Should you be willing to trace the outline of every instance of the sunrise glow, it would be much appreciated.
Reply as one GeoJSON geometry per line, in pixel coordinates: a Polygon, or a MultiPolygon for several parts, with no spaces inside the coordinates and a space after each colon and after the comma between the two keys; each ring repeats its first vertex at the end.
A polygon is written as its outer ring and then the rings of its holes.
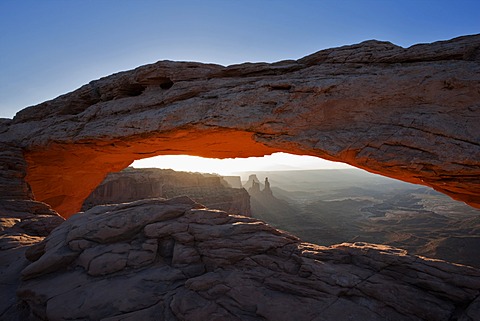
{"type": "Polygon", "coordinates": [[[334,162],[311,156],[302,156],[283,153],[275,153],[262,157],[215,159],[205,158],[196,156],[180,155],[175,155],[159,156],[136,161],[131,165],[136,168],[149,168],[153,167],[162,168],[168,168],[180,171],[215,173],[223,175],[231,175],[246,171],[267,171],[290,170],[323,169],[343,169],[352,167],[344,163],[334,162]]]}

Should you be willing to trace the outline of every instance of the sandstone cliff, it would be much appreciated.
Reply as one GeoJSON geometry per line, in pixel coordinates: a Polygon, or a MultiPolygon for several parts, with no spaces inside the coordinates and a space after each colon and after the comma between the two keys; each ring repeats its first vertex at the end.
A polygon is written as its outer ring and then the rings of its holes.
{"type": "Polygon", "coordinates": [[[18,289],[20,272],[28,263],[25,257],[25,252],[30,245],[40,242],[56,227],[65,220],[46,204],[33,200],[32,192],[24,179],[26,172],[27,165],[24,159],[22,150],[13,144],[6,144],[0,143],[0,285],[0,320],[19,320],[18,314],[16,290],[18,289]]]}
{"type": "Polygon", "coordinates": [[[47,236],[53,229],[65,220],[60,216],[46,204],[34,201],[30,187],[25,181],[26,171],[27,165],[23,157],[23,153],[21,149],[13,145],[0,143],[0,233],[0,248],[4,249],[17,246],[19,241],[21,245],[21,238],[16,238],[16,236],[26,235],[35,236],[47,236]]]}
{"type": "Polygon", "coordinates": [[[37,200],[44,201],[66,217],[79,210],[84,200],[109,172],[121,170],[136,159],[163,154],[186,154],[218,158],[258,156],[280,151],[311,155],[348,163],[372,172],[407,181],[426,185],[475,206],[480,207],[480,104],[480,34],[404,48],[387,42],[373,41],[321,51],[301,59],[271,63],[250,63],[228,66],[187,62],[162,61],[93,81],[77,90],[18,113],[13,120],[1,124],[0,141],[16,144],[24,150],[28,168],[27,179],[37,200]]]}
{"type": "Polygon", "coordinates": [[[95,205],[124,203],[142,199],[163,197],[161,198],[169,198],[179,196],[188,196],[197,202],[202,204],[212,209],[218,209],[237,214],[247,216],[251,216],[250,204],[249,196],[246,190],[242,188],[231,188],[227,182],[220,176],[200,174],[198,173],[176,172],[172,170],[168,170],[152,168],[148,169],[137,169],[129,168],[125,170],[117,173],[110,173],[106,178],[89,196],[85,201],[82,207],[82,211],[88,210],[95,205]]]}

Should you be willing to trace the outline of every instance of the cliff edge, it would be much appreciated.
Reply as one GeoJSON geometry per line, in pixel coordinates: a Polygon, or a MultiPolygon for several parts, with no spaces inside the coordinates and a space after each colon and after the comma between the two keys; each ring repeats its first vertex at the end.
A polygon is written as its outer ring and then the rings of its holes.
{"type": "Polygon", "coordinates": [[[137,169],[128,168],[120,172],[110,173],[102,183],[91,193],[82,206],[82,212],[98,205],[124,203],[142,199],[155,198],[169,198],[181,196],[187,196],[211,209],[216,209],[251,217],[250,198],[246,190],[242,188],[233,188],[221,176],[197,173],[179,172],[168,169],[148,168],[137,169]]]}

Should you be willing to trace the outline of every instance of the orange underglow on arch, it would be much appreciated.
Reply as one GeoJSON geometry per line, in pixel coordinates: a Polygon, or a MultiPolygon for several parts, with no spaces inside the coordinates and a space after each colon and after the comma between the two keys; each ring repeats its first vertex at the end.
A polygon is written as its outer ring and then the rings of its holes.
{"type": "Polygon", "coordinates": [[[382,167],[373,159],[360,158],[356,150],[350,150],[340,153],[335,157],[319,151],[305,150],[293,143],[283,143],[278,147],[271,147],[256,140],[252,132],[238,130],[215,128],[200,129],[196,128],[185,128],[174,131],[149,135],[131,136],[127,139],[109,140],[96,139],[72,143],[51,143],[47,147],[37,148],[33,147],[26,151],[24,156],[28,164],[26,180],[31,187],[36,200],[47,203],[66,219],[79,211],[84,201],[89,195],[104,179],[108,173],[122,170],[136,160],[161,155],[187,155],[211,158],[240,158],[265,156],[277,152],[284,152],[292,154],[317,156],[329,160],[343,162],[374,173],[416,184],[431,186],[457,200],[465,202],[475,207],[480,208],[475,190],[470,193],[463,192],[468,188],[468,181],[462,184],[458,182],[454,185],[445,185],[445,190],[436,182],[436,178],[419,177],[406,172],[400,167],[387,167],[382,170],[373,170],[382,167]]]}
{"type": "Polygon", "coordinates": [[[135,160],[158,155],[188,155],[215,158],[262,156],[278,152],[314,156],[333,161],[343,162],[370,172],[405,181],[428,186],[480,209],[480,179],[478,128],[479,74],[475,64],[475,54],[480,40],[479,36],[468,36],[425,45],[402,48],[375,41],[321,51],[295,61],[284,61],[272,64],[251,63],[229,66],[183,62],[161,61],[94,81],[72,92],[19,112],[2,130],[3,141],[12,141],[24,150],[27,166],[27,179],[37,200],[47,202],[62,215],[68,217],[80,209],[83,201],[108,173],[123,169],[135,160]]]}
{"type": "MultiPolygon", "coordinates": [[[[52,206],[60,215],[67,218],[80,210],[83,202],[88,196],[103,180],[108,173],[118,171],[128,166],[135,160],[160,155],[188,155],[215,158],[225,158],[263,156],[278,152],[286,152],[286,150],[273,148],[267,146],[254,140],[252,132],[217,129],[194,130],[184,129],[156,136],[142,137],[131,137],[127,140],[104,141],[100,140],[88,141],[72,144],[51,144],[46,148],[29,150],[25,152],[28,168],[26,179],[30,185],[36,199],[52,206]]],[[[301,154],[300,150],[288,149],[289,153],[301,154]]]]}

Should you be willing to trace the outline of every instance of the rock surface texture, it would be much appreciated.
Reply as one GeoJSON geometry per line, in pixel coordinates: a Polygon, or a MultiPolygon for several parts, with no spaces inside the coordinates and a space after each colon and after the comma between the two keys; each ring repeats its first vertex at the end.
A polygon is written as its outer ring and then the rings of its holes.
{"type": "Polygon", "coordinates": [[[187,62],[162,61],[93,81],[75,91],[21,111],[10,121],[1,121],[0,143],[13,143],[24,150],[27,163],[27,179],[37,200],[48,203],[63,216],[68,217],[80,209],[84,200],[109,172],[121,170],[136,159],[165,154],[186,154],[220,158],[257,156],[279,151],[316,156],[331,160],[345,162],[372,172],[414,183],[423,184],[480,208],[480,38],[480,34],[433,43],[403,48],[387,42],[367,41],[359,44],[324,50],[298,60],[281,61],[276,63],[250,63],[228,66],[187,62]]]}
{"type": "Polygon", "coordinates": [[[25,255],[28,246],[39,242],[55,228],[65,220],[46,204],[32,200],[33,194],[24,179],[27,165],[24,159],[22,149],[12,144],[0,144],[0,298],[0,320],[18,320],[18,316],[16,292],[19,284],[20,271],[28,264],[25,255]]]}
{"type": "Polygon", "coordinates": [[[27,256],[32,262],[21,271],[23,281],[17,293],[25,312],[30,313],[30,319],[51,320],[327,320],[477,320],[480,315],[480,270],[408,255],[406,251],[390,247],[359,243],[323,247],[301,242],[295,237],[275,229],[258,220],[203,208],[187,198],[143,200],[120,205],[98,206],[84,213],[76,214],[57,228],[42,242],[33,246],[27,256]]]}
{"type": "Polygon", "coordinates": [[[89,196],[85,201],[82,207],[82,212],[98,205],[123,203],[142,199],[155,198],[170,198],[180,196],[187,196],[211,209],[217,209],[245,216],[251,216],[250,199],[248,192],[243,188],[231,188],[227,182],[220,176],[196,173],[183,172],[154,168],[144,168],[140,169],[128,168],[118,173],[110,173],[106,178],[89,196]]]}

